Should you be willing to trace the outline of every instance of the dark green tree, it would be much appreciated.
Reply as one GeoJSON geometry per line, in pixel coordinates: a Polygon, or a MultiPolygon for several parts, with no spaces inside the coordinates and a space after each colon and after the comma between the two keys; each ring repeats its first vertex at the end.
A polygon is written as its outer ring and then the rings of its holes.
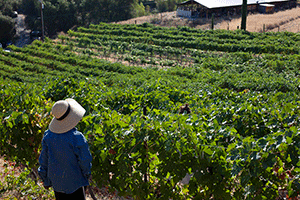
{"type": "Polygon", "coordinates": [[[247,0],[243,0],[242,9],[242,15],[241,28],[242,30],[246,30],[246,26],[247,12],[247,0]]]}
{"type": "Polygon", "coordinates": [[[85,21],[85,23],[91,23],[108,22],[112,22],[124,20],[128,19],[132,17],[132,6],[134,2],[134,0],[84,0],[82,6],[82,10],[85,21]]]}
{"type": "Polygon", "coordinates": [[[163,12],[172,11],[176,10],[177,4],[183,1],[181,0],[156,0],[156,3],[157,9],[159,12],[163,12]]]}
{"type": "MultiPolygon", "coordinates": [[[[75,26],[87,26],[92,23],[96,24],[100,22],[113,22],[125,20],[129,19],[136,16],[135,8],[137,8],[136,0],[43,0],[44,6],[43,15],[44,13],[44,23],[46,34],[46,36],[55,36],[57,32],[64,31],[64,32],[75,26]]],[[[40,4],[38,0],[23,0],[23,5],[25,12],[27,15],[27,21],[31,29],[41,29],[40,10],[40,4]]]]}
{"type": "Polygon", "coordinates": [[[21,4],[21,0],[0,0],[0,10],[2,14],[8,16],[12,16],[13,11],[18,10],[18,8],[19,8],[21,4]]]}
{"type": "Polygon", "coordinates": [[[38,28],[41,29],[41,20],[39,19],[40,15],[40,4],[38,0],[23,0],[22,5],[21,7],[24,15],[26,15],[26,20],[25,18],[26,24],[27,24],[29,28],[33,30],[38,28]]]}
{"type": "MultiPolygon", "coordinates": [[[[46,36],[54,36],[58,32],[62,31],[66,31],[73,27],[74,25],[78,24],[77,15],[78,17],[78,5],[80,5],[79,1],[67,0],[43,0],[44,7],[43,12],[45,32],[46,32],[46,36]]],[[[27,14],[26,21],[30,29],[35,30],[42,30],[41,23],[41,3],[37,0],[24,0],[23,3],[24,14],[27,14]]]]}
{"type": "Polygon", "coordinates": [[[53,0],[51,1],[45,2],[44,13],[45,28],[48,33],[50,36],[55,35],[56,32],[64,31],[65,32],[77,24],[77,20],[76,16],[77,12],[77,9],[74,2],[69,0],[53,0]]]}
{"type": "Polygon", "coordinates": [[[132,14],[132,5],[134,4],[134,0],[116,0],[115,2],[115,6],[116,6],[114,10],[116,11],[113,11],[114,15],[112,19],[112,21],[118,21],[125,20],[129,19],[133,17],[132,14]]]}
{"type": "Polygon", "coordinates": [[[0,14],[0,42],[3,43],[3,42],[5,43],[13,38],[15,34],[14,21],[11,17],[0,14]]]}

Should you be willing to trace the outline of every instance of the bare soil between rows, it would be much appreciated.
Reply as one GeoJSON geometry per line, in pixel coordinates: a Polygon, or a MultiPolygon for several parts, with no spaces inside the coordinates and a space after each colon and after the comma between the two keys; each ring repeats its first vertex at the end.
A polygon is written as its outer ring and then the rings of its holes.
{"type": "MultiPolygon", "coordinates": [[[[14,172],[13,176],[18,177],[21,173],[23,168],[19,167],[15,167],[13,162],[5,160],[3,156],[0,156],[0,182],[5,185],[5,177],[9,174],[11,175],[13,170],[14,172]]],[[[95,197],[96,195],[97,200],[126,200],[126,198],[120,197],[115,193],[109,193],[109,191],[104,187],[100,189],[98,188],[92,187],[95,197]]],[[[0,200],[4,198],[5,199],[13,199],[17,196],[16,191],[7,191],[3,193],[0,193],[0,200]]],[[[93,200],[92,196],[90,195],[88,189],[86,192],[86,200],[93,200]]],[[[42,185],[39,180],[37,185],[42,185]]],[[[24,200],[29,199],[25,197],[21,199],[24,200]]]]}

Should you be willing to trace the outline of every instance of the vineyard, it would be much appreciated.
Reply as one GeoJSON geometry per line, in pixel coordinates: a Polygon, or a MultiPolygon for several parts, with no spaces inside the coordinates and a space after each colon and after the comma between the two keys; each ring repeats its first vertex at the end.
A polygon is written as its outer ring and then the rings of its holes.
{"type": "MultiPolygon", "coordinates": [[[[55,40],[37,41],[23,48],[10,46],[10,52],[0,50],[0,154],[33,171],[37,169],[43,134],[52,118],[50,114],[51,108],[55,101],[69,97],[77,100],[88,112],[77,127],[87,138],[93,158],[92,177],[98,187],[104,186],[124,197],[138,199],[298,199],[300,188],[300,34],[287,32],[269,33],[253,33],[242,31],[209,30],[205,31],[187,27],[167,28],[159,27],[145,23],[140,25],[101,24],[82,27],[61,35],[55,40]],[[192,113],[179,114],[179,108],[187,103],[192,113]]],[[[6,187],[0,184],[0,192],[6,187]]]]}

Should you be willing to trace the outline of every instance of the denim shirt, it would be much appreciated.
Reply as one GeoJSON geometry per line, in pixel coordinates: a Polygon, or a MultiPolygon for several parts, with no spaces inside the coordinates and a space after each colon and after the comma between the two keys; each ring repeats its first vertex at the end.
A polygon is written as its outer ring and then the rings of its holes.
{"type": "Polygon", "coordinates": [[[67,132],[62,134],[58,134],[54,133],[49,130],[45,132],[42,142],[42,150],[39,158],[39,162],[40,166],[38,170],[39,175],[43,181],[45,186],[52,186],[55,192],[62,192],[68,194],[72,193],[81,187],[89,185],[88,179],[91,174],[91,165],[92,157],[86,140],[82,133],[73,128],[73,129],[67,132]]]}

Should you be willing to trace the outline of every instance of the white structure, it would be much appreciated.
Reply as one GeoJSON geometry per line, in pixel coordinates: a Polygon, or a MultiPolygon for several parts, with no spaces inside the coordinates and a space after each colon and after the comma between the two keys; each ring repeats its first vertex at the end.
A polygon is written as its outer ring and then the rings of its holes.
{"type": "MultiPolygon", "coordinates": [[[[203,6],[209,9],[217,8],[232,7],[237,6],[241,6],[242,4],[242,0],[188,0],[178,5],[194,4],[198,4],[203,6]]],[[[292,0],[248,0],[247,3],[248,5],[263,4],[271,3],[284,2],[288,2],[292,0]]]]}
{"type": "MultiPolygon", "coordinates": [[[[242,0],[188,0],[179,4],[178,3],[177,16],[192,18],[197,18],[210,17],[213,13],[217,16],[226,15],[235,15],[241,12],[242,0]]],[[[275,9],[279,10],[283,8],[289,8],[297,6],[297,0],[247,0],[248,7],[248,11],[251,12],[259,11],[259,5],[273,4],[266,9],[268,10],[262,12],[269,12],[270,9],[275,10],[275,9]]],[[[266,6],[260,6],[265,7],[266,6]]]]}

